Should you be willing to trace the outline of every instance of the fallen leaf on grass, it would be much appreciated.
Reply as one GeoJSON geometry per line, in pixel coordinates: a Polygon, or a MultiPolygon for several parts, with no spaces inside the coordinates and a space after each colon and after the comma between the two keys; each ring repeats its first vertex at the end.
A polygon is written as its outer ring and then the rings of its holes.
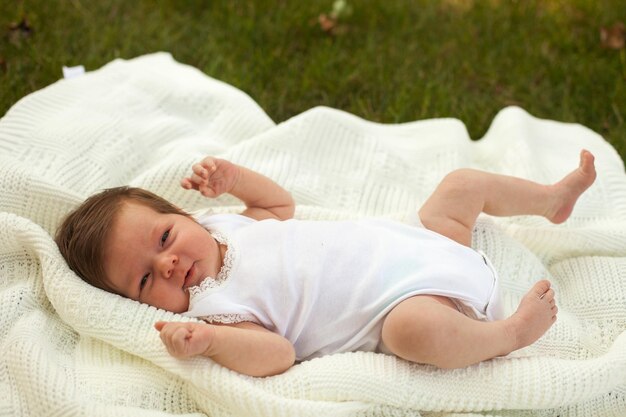
{"type": "Polygon", "coordinates": [[[318,18],[318,22],[322,30],[329,35],[333,36],[345,34],[348,30],[347,25],[341,24],[337,21],[339,20],[325,14],[320,14],[318,18]]]}
{"type": "Polygon", "coordinates": [[[318,16],[318,23],[323,31],[332,36],[342,34],[347,32],[347,25],[338,23],[352,14],[352,7],[348,4],[346,0],[336,0],[333,4],[332,10],[329,14],[323,13],[318,16]]]}
{"type": "Polygon", "coordinates": [[[618,22],[609,27],[601,27],[600,31],[601,39],[601,43],[604,48],[615,49],[622,49],[625,47],[626,39],[626,26],[623,22],[618,22]]]}
{"type": "Polygon", "coordinates": [[[14,22],[9,25],[8,30],[8,34],[9,40],[13,43],[19,43],[23,39],[30,37],[33,33],[33,30],[27,18],[23,17],[19,23],[14,22]]]}
{"type": "Polygon", "coordinates": [[[325,14],[320,14],[318,18],[318,21],[322,30],[325,32],[330,33],[336,27],[337,23],[336,19],[334,19],[330,17],[325,14]]]}

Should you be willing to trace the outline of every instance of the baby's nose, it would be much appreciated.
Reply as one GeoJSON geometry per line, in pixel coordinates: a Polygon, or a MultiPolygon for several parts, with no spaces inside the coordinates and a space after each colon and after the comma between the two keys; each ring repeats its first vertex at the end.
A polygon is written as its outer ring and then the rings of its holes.
{"type": "Polygon", "coordinates": [[[175,268],[178,263],[178,257],[175,255],[168,254],[170,255],[164,255],[159,258],[159,263],[158,268],[164,278],[170,278],[173,274],[175,268]]]}

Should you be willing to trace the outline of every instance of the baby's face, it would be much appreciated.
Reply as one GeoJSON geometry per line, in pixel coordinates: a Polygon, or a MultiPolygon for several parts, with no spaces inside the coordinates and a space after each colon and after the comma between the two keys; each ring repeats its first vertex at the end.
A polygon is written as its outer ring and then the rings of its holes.
{"type": "Polygon", "coordinates": [[[204,228],[188,217],[176,214],[161,214],[141,204],[130,202],[123,205],[114,224],[105,247],[104,261],[107,279],[118,293],[127,297],[159,308],[178,313],[188,311],[189,301],[188,287],[197,285],[207,276],[215,277],[222,264],[224,250],[204,228]]]}

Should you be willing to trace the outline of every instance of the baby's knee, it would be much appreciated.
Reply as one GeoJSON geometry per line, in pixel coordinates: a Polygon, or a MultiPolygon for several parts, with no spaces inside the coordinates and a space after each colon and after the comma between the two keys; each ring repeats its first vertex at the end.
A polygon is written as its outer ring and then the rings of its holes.
{"type": "Polygon", "coordinates": [[[475,187],[480,186],[479,181],[480,177],[477,170],[469,168],[460,168],[448,173],[442,180],[439,187],[441,191],[445,191],[451,193],[464,193],[473,191],[475,187]]]}

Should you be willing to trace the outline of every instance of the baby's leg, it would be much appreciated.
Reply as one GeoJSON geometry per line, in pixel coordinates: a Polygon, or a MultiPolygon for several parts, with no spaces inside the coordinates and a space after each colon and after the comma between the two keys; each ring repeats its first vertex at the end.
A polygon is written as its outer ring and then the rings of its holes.
{"type": "Polygon", "coordinates": [[[555,223],[562,223],[569,217],[578,198],[594,181],[596,176],[593,155],[584,149],[581,153],[580,166],[554,185],[544,185],[519,178],[501,175],[470,169],[459,169],[446,176],[435,191],[420,209],[419,216],[425,227],[439,233],[467,246],[471,246],[471,233],[476,219],[481,212],[497,216],[528,215],[541,215],[555,223]]]}
{"type": "Polygon", "coordinates": [[[429,364],[448,369],[463,367],[498,356],[502,356],[533,343],[546,332],[556,319],[557,309],[554,303],[554,294],[548,281],[539,281],[524,297],[516,313],[505,320],[490,322],[478,321],[465,316],[449,305],[449,299],[426,295],[412,297],[402,302],[391,311],[385,319],[382,331],[382,339],[387,348],[396,355],[413,362],[429,364]]]}

